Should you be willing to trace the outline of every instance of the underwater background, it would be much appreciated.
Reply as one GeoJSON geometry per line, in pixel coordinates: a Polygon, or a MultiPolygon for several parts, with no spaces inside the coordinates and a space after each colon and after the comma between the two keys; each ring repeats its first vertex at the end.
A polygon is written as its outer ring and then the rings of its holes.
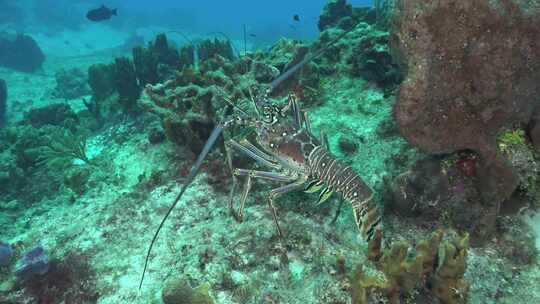
{"type": "Polygon", "coordinates": [[[540,303],[540,0],[410,0],[140,1],[0,0],[0,304],[111,303],[199,304],[220,303],[354,303],[540,303]]]}

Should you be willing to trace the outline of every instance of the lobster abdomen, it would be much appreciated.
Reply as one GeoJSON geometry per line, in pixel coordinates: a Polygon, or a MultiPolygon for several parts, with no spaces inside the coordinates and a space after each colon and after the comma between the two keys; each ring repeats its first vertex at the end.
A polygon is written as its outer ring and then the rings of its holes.
{"type": "Polygon", "coordinates": [[[379,209],[373,200],[373,191],[351,167],[338,160],[327,150],[321,146],[317,146],[309,155],[308,160],[311,171],[309,175],[317,181],[319,185],[326,184],[326,188],[322,192],[327,193],[338,192],[348,201],[352,204],[354,217],[358,228],[364,238],[368,241],[372,239],[381,221],[379,209]]]}

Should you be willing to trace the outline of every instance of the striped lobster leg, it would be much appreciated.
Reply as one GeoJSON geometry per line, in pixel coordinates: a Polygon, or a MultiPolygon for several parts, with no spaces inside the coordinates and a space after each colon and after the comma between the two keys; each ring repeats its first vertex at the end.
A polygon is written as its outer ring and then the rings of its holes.
{"type": "MultiPolygon", "coordinates": [[[[233,171],[233,183],[229,197],[229,207],[236,220],[240,222],[243,220],[244,207],[252,184],[252,178],[264,179],[279,182],[289,182],[289,184],[273,189],[269,193],[268,205],[271,211],[279,237],[283,239],[283,234],[279,224],[276,209],[274,205],[274,201],[278,196],[301,188],[305,182],[305,179],[295,178],[274,172],[244,169],[235,168],[233,171]],[[247,176],[242,193],[238,210],[236,211],[233,206],[234,193],[236,188],[238,176],[247,176]]],[[[276,165],[274,158],[260,150],[246,140],[239,143],[233,140],[229,140],[227,145],[252,158],[261,164],[275,169],[276,165]]]]}
{"type": "Polygon", "coordinates": [[[310,176],[315,179],[308,183],[306,190],[308,192],[316,192],[320,190],[319,202],[321,203],[329,197],[334,192],[340,193],[344,199],[351,203],[355,220],[358,228],[365,240],[370,241],[374,236],[381,223],[380,211],[373,200],[373,192],[370,188],[351,167],[339,161],[327,150],[320,146],[312,151],[308,159],[311,169],[310,176]]]}

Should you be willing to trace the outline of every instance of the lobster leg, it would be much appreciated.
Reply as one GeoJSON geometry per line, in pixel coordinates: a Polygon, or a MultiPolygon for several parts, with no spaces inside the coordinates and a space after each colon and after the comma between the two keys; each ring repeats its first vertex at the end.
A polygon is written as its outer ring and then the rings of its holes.
{"type": "Polygon", "coordinates": [[[256,161],[261,164],[271,168],[277,168],[277,164],[273,157],[267,154],[256,147],[250,143],[246,139],[239,143],[231,139],[227,143],[227,145],[232,147],[238,151],[248,156],[256,161]]]}
{"type": "Polygon", "coordinates": [[[276,209],[274,205],[274,200],[279,196],[289,192],[294,191],[304,186],[305,180],[301,179],[293,183],[279,187],[274,189],[269,192],[269,198],[268,203],[273,215],[274,221],[280,238],[283,238],[283,234],[281,228],[280,228],[276,209]]]}
{"type": "Polygon", "coordinates": [[[320,140],[324,147],[328,150],[329,150],[329,143],[328,138],[324,131],[321,128],[320,133],[320,140]]]}
{"type": "Polygon", "coordinates": [[[286,107],[282,110],[287,110],[291,109],[292,113],[295,123],[296,128],[299,129],[302,127],[302,112],[299,105],[298,101],[295,95],[293,94],[289,94],[288,99],[288,103],[286,107]]]}
{"type": "Polygon", "coordinates": [[[304,119],[303,117],[305,123],[306,129],[310,135],[311,133],[312,135],[311,123],[309,119],[308,112],[303,110],[302,112],[304,117],[304,119]]]}
{"type": "MultiPolygon", "coordinates": [[[[243,221],[243,213],[245,205],[252,183],[252,178],[258,178],[281,182],[296,180],[292,178],[278,173],[243,169],[234,169],[234,175],[239,176],[245,176],[247,177],[241,197],[240,205],[237,212],[234,209],[232,205],[233,194],[232,190],[230,194],[229,205],[234,216],[237,221],[243,221]]],[[[282,237],[282,233],[278,223],[276,211],[272,201],[275,196],[294,190],[302,185],[304,181],[296,182],[270,191],[270,195],[269,206],[272,212],[273,216],[279,236],[282,237]]],[[[236,187],[234,184],[233,189],[236,187]]]]}

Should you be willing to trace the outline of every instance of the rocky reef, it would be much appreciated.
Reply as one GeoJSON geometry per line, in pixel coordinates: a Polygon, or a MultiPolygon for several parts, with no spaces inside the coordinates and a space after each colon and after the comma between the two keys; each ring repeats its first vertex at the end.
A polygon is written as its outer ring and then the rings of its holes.
{"type": "Polygon", "coordinates": [[[497,136],[509,129],[529,124],[539,103],[540,88],[537,84],[540,79],[540,16],[527,11],[516,2],[508,0],[494,1],[481,0],[472,2],[452,1],[425,4],[421,1],[398,1],[394,24],[395,30],[391,38],[394,53],[407,76],[397,95],[394,114],[399,131],[410,143],[430,154],[445,154],[463,151],[472,151],[477,155],[457,163],[461,166],[471,166],[467,173],[474,176],[473,186],[478,190],[483,206],[477,216],[482,225],[473,231],[475,236],[484,239],[494,231],[496,218],[502,202],[510,198],[520,183],[513,167],[497,147],[497,136]]]}
{"type": "Polygon", "coordinates": [[[30,36],[22,34],[18,34],[13,37],[0,36],[0,65],[5,67],[24,72],[32,72],[40,68],[45,60],[45,56],[36,41],[30,36]]]}
{"type": "MultiPolygon", "coordinates": [[[[397,1],[394,12],[392,0],[375,1],[375,8],[354,8],[343,0],[328,1],[319,21],[321,35],[311,42],[282,38],[267,49],[238,54],[229,40],[210,39],[177,48],[164,34],[115,58],[85,59],[88,75],[72,69],[80,58],[44,71],[43,91],[26,101],[15,95],[22,112],[0,131],[0,274],[0,303],[7,303],[275,303],[410,303],[423,304],[540,302],[537,233],[529,227],[539,219],[525,216],[540,208],[540,113],[538,109],[537,14],[532,6],[525,9],[508,0],[487,1],[397,1]],[[311,122],[314,137],[321,138],[335,157],[356,172],[374,191],[373,201],[385,210],[381,228],[369,243],[359,236],[350,204],[335,194],[323,204],[314,204],[318,197],[300,190],[280,197],[274,201],[283,237],[274,232],[274,216],[268,208],[268,192],[284,184],[255,179],[235,193],[228,165],[226,139],[247,140],[257,146],[256,133],[251,127],[230,126],[219,138],[155,242],[141,290],[138,285],[153,232],[168,211],[214,127],[225,118],[258,119],[252,98],[280,75],[321,50],[325,50],[270,93],[268,101],[277,106],[284,106],[293,92],[311,122]],[[233,190],[233,207],[245,196],[245,221],[239,222],[229,213],[229,196],[233,190]],[[90,92],[91,98],[78,99],[90,92]]],[[[248,170],[260,170],[259,162],[232,151],[232,166],[248,170]]],[[[20,74],[6,76],[10,84],[10,104],[14,95],[11,83],[20,74]]],[[[32,85],[39,76],[24,74],[32,85]]],[[[239,176],[237,189],[247,180],[239,176]]]]}

